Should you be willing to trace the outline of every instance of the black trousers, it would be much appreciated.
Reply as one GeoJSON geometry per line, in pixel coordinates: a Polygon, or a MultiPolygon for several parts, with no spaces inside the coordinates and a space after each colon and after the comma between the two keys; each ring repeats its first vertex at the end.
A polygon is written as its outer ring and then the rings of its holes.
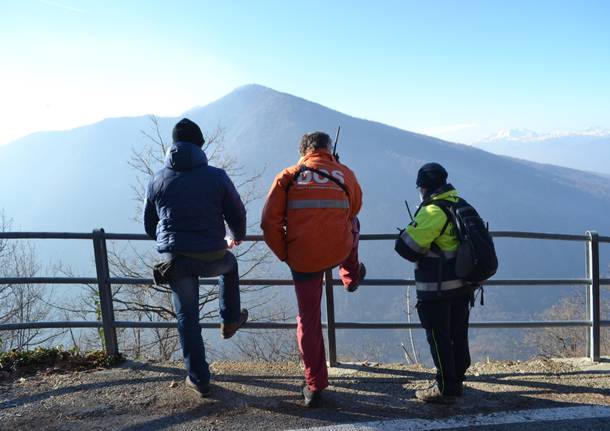
{"type": "Polygon", "coordinates": [[[466,294],[458,297],[434,300],[418,301],[417,306],[418,314],[421,322],[426,331],[427,340],[429,344],[432,357],[437,370],[436,380],[441,391],[444,395],[456,395],[458,385],[464,381],[464,376],[471,363],[468,339],[468,329],[471,294],[466,294]]]}

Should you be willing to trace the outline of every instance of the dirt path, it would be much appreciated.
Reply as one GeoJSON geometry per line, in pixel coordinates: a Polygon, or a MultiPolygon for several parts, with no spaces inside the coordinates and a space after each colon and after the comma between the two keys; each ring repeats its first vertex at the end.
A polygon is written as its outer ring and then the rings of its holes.
{"type": "Polygon", "coordinates": [[[277,430],[344,423],[407,418],[436,418],[503,411],[581,405],[610,405],[610,364],[606,363],[594,367],[588,366],[586,361],[569,361],[565,362],[536,360],[524,362],[479,363],[471,368],[464,397],[453,407],[426,405],[413,399],[414,390],[424,386],[432,378],[431,369],[393,364],[346,364],[331,370],[331,388],[325,395],[325,407],[319,410],[305,410],[298,393],[302,378],[298,365],[285,363],[215,363],[212,367],[214,375],[212,398],[202,399],[184,389],[182,363],[147,363],[129,362],[118,368],[107,370],[63,374],[43,373],[15,380],[0,379],[0,430],[162,430],[249,430],[270,429],[277,430]]]}

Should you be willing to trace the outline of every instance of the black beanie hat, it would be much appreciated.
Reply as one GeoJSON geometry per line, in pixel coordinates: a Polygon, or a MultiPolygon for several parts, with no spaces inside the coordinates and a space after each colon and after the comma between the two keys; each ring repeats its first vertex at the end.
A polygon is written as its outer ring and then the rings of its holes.
{"type": "Polygon", "coordinates": [[[419,169],[416,182],[417,187],[421,187],[429,191],[433,191],[439,187],[446,184],[448,174],[444,167],[437,163],[426,163],[419,169]]]}
{"type": "Polygon", "coordinates": [[[174,142],[183,141],[192,143],[202,147],[205,142],[201,130],[197,124],[186,118],[182,118],[175,126],[172,133],[172,138],[174,142]]]}

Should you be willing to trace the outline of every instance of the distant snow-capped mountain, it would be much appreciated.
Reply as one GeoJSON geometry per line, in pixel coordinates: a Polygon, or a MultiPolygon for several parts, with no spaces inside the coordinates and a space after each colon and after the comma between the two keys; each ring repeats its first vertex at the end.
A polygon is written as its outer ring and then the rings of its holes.
{"type": "Polygon", "coordinates": [[[553,164],[588,171],[594,171],[610,175],[610,130],[599,128],[589,128],[581,131],[558,131],[546,133],[540,133],[527,129],[518,129],[502,130],[480,141],[473,143],[476,147],[484,149],[493,153],[544,163],[553,164]]]}
{"type": "Polygon", "coordinates": [[[479,141],[485,143],[503,141],[525,141],[529,142],[534,141],[542,141],[563,138],[572,138],[577,139],[583,137],[610,137],[610,130],[601,128],[591,127],[581,131],[558,131],[547,133],[539,133],[530,129],[520,128],[501,130],[496,133],[485,138],[479,141]]]}
{"type": "Polygon", "coordinates": [[[539,135],[535,132],[529,129],[515,128],[517,129],[501,130],[494,134],[489,136],[482,141],[484,142],[509,141],[527,140],[536,139],[539,135]]]}

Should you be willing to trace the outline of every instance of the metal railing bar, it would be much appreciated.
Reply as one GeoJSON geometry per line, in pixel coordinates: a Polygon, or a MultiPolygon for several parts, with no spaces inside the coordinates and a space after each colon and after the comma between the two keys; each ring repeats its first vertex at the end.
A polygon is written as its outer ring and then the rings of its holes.
{"type": "Polygon", "coordinates": [[[66,328],[99,328],[103,327],[103,323],[100,321],[48,321],[46,322],[31,322],[9,323],[0,324],[0,330],[12,330],[35,329],[43,329],[66,328]]]}
{"type": "MultiPolygon", "coordinates": [[[[118,328],[177,328],[177,321],[159,322],[145,322],[123,321],[115,321],[115,326],[118,328]]],[[[248,322],[242,327],[246,329],[292,329],[296,328],[296,323],[280,322],[248,322]]],[[[216,329],[220,327],[220,322],[200,322],[200,327],[207,329],[216,329]]]]}
{"type": "MultiPolygon", "coordinates": [[[[528,279],[512,280],[508,279],[490,280],[485,283],[485,286],[526,286],[547,285],[551,286],[556,285],[587,285],[591,284],[590,279],[579,279],[528,279]]],[[[366,279],[360,284],[363,286],[415,286],[415,281],[411,279],[366,279]]],[[[240,279],[240,285],[257,286],[269,285],[272,286],[293,286],[293,281],[289,279],[240,279]]],[[[115,277],[110,279],[112,284],[138,285],[141,284],[153,284],[153,280],[146,278],[125,278],[115,277]]],[[[200,285],[217,285],[217,279],[200,279],[200,285]]],[[[342,286],[341,280],[337,279],[333,279],[333,286],[342,286]]],[[[2,284],[2,279],[0,279],[0,284],[2,284]]]]}
{"type": "Polygon", "coordinates": [[[485,282],[483,286],[525,286],[548,285],[591,285],[591,279],[581,278],[577,279],[523,279],[519,280],[501,279],[492,279],[485,282]]]}
{"type": "MultiPolygon", "coordinates": [[[[576,278],[578,279],[492,279],[483,284],[486,286],[534,286],[538,285],[543,286],[547,285],[551,286],[556,285],[591,285],[591,279],[576,278]]],[[[15,284],[94,284],[98,282],[98,278],[90,277],[0,277],[0,285],[15,284]]],[[[363,286],[384,286],[388,287],[395,286],[401,287],[415,285],[415,281],[411,279],[366,279],[360,284],[363,286]]],[[[293,286],[293,281],[289,279],[241,279],[239,285],[250,286],[293,286]]],[[[152,278],[112,277],[108,280],[113,284],[132,285],[151,285],[154,283],[152,278]]],[[[200,285],[217,285],[217,279],[200,279],[200,285]]],[[[600,279],[600,285],[610,285],[610,279],[600,279]]],[[[342,286],[342,282],[338,279],[333,279],[333,286],[342,286]]]]}
{"type": "Polygon", "coordinates": [[[114,323],[115,319],[113,300],[112,285],[110,281],[110,275],[107,248],[104,229],[93,229],[93,248],[95,259],[97,279],[98,279],[98,289],[99,307],[103,324],[103,329],[104,349],[109,356],[117,358],[120,356],[118,345],[118,340],[114,323]]]}
{"type": "Polygon", "coordinates": [[[153,240],[148,235],[144,234],[122,233],[106,233],[105,235],[107,240],[133,240],[137,241],[142,240],[153,240]]]}
{"type": "MultiPolygon", "coordinates": [[[[505,328],[509,329],[551,327],[590,327],[592,322],[583,320],[581,321],[509,321],[469,322],[469,328],[505,328]]],[[[417,322],[413,323],[393,322],[379,322],[375,323],[369,322],[364,323],[356,322],[335,322],[336,329],[398,329],[421,328],[421,324],[417,322]]]]}
{"type": "MultiPolygon", "coordinates": [[[[543,233],[522,231],[521,231],[492,231],[491,234],[494,238],[518,238],[541,239],[550,240],[573,241],[587,241],[588,239],[587,235],[571,234],[543,233]]],[[[394,240],[397,238],[397,234],[362,234],[360,237],[361,240],[394,240]]],[[[602,237],[607,239],[610,240],[610,237],[602,237]]]]}
{"type": "MultiPolygon", "coordinates": [[[[519,238],[542,239],[551,240],[574,241],[588,241],[587,235],[567,234],[545,233],[518,231],[492,231],[491,234],[493,237],[512,238],[519,238]]],[[[106,233],[107,240],[150,240],[149,236],[142,234],[112,233],[106,233]]],[[[359,239],[364,241],[371,240],[395,240],[398,234],[361,234],[359,239]]],[[[244,241],[263,241],[263,235],[247,235],[244,241]]],[[[610,237],[601,237],[607,239],[610,243],[610,237]]]]}
{"type": "MultiPolygon", "coordinates": [[[[145,234],[121,233],[106,233],[106,240],[129,240],[140,241],[153,240],[145,234]]],[[[243,241],[263,241],[263,235],[246,235],[243,241]]]]}
{"type": "MultiPolygon", "coordinates": [[[[240,285],[261,286],[265,285],[280,286],[293,286],[294,284],[292,280],[286,279],[240,279],[239,281],[240,285]]],[[[154,283],[152,278],[141,278],[119,277],[111,277],[109,281],[113,284],[134,285],[151,285],[154,283]]],[[[199,279],[199,285],[216,285],[219,281],[216,279],[199,279]]],[[[0,285],[2,280],[0,279],[0,285]]]]}
{"type": "Polygon", "coordinates": [[[96,284],[99,279],[88,277],[89,278],[79,277],[72,278],[70,277],[2,277],[0,280],[0,285],[17,284],[96,284]]]}
{"type": "Polygon", "coordinates": [[[397,233],[395,234],[361,234],[359,238],[359,240],[363,240],[367,241],[368,240],[396,240],[398,234],[397,233]]]}
{"type": "MultiPolygon", "coordinates": [[[[92,233],[50,232],[0,232],[0,239],[93,239],[92,233]]],[[[571,241],[587,241],[588,237],[584,235],[570,234],[544,233],[519,231],[491,231],[492,237],[541,239],[571,241]]],[[[106,233],[105,235],[107,240],[152,240],[146,234],[120,233],[106,233]]],[[[360,240],[396,240],[396,234],[361,234],[360,240]]],[[[245,241],[263,241],[263,235],[247,235],[245,241]]],[[[600,236],[599,242],[610,243],[610,237],[606,236],[600,236]]]]}
{"type": "MultiPolygon", "coordinates": [[[[578,320],[574,321],[525,321],[505,322],[501,321],[479,322],[471,322],[469,327],[482,328],[506,328],[508,329],[550,327],[591,327],[591,322],[584,320],[578,320]]],[[[335,329],[397,329],[422,328],[419,322],[412,323],[400,322],[335,322],[335,329]]],[[[177,327],[177,322],[141,322],[117,321],[115,326],[127,328],[136,328],[177,327]]],[[[296,328],[296,323],[276,322],[248,322],[243,327],[247,329],[291,329],[296,328]]],[[[220,323],[202,323],[200,324],[202,328],[218,328],[220,323]]],[[[328,328],[328,322],[322,322],[322,328],[328,328]]]]}
{"type": "Polygon", "coordinates": [[[588,289],[588,301],[587,305],[588,309],[587,318],[591,320],[592,325],[589,330],[588,341],[589,358],[594,362],[598,362],[600,358],[601,344],[601,327],[600,322],[601,318],[600,297],[600,267],[599,244],[599,236],[597,232],[593,231],[589,231],[586,233],[590,240],[587,244],[587,250],[586,254],[588,262],[587,265],[587,276],[591,279],[591,284],[588,289]]]}
{"type": "MultiPolygon", "coordinates": [[[[504,321],[470,322],[469,327],[474,328],[503,328],[507,329],[555,327],[591,327],[591,322],[584,320],[572,320],[570,321],[504,321]]],[[[103,326],[102,322],[96,321],[54,321],[50,322],[31,322],[0,324],[0,330],[39,329],[66,328],[98,328],[103,326]]],[[[402,322],[335,322],[335,329],[417,329],[422,327],[419,322],[410,323],[402,322]]],[[[177,321],[157,322],[114,321],[115,327],[120,328],[177,328],[177,321]]],[[[249,322],[244,325],[244,329],[296,329],[296,323],[282,322],[249,322]]],[[[209,329],[219,328],[219,322],[200,322],[201,327],[209,329]]],[[[603,326],[610,326],[610,319],[599,322],[603,326]]],[[[322,322],[322,328],[328,328],[327,322],[322,322]]]]}
{"type": "MultiPolygon", "coordinates": [[[[483,286],[543,286],[547,285],[551,286],[558,285],[591,285],[591,279],[581,278],[575,279],[492,279],[485,282],[483,286]]],[[[415,281],[411,279],[366,279],[359,285],[364,286],[415,286],[415,281]]],[[[337,279],[333,279],[333,286],[342,286],[342,282],[337,279]]]]}
{"type": "Polygon", "coordinates": [[[553,240],[570,241],[588,241],[589,239],[586,235],[578,234],[569,234],[547,233],[528,232],[520,231],[492,231],[491,234],[494,238],[514,238],[516,239],[521,238],[553,240]]]}
{"type": "MultiPolygon", "coordinates": [[[[484,286],[524,286],[547,285],[587,285],[591,284],[590,279],[545,279],[495,280],[493,279],[486,282],[484,286]]],[[[415,281],[411,279],[366,279],[360,284],[364,286],[415,286],[415,281]]],[[[269,285],[272,286],[293,286],[293,281],[289,279],[240,279],[240,285],[257,286],[269,285]]],[[[128,284],[132,285],[143,284],[153,284],[153,280],[141,278],[125,278],[115,277],[110,279],[111,283],[116,284],[128,284]]],[[[200,279],[200,285],[217,285],[217,279],[200,279]]],[[[341,280],[337,279],[333,279],[333,286],[342,286],[341,280]]]]}
{"type": "Polygon", "coordinates": [[[326,300],[326,320],[327,318],[326,327],[327,331],[328,353],[329,363],[331,367],[336,366],[337,362],[336,342],[335,319],[334,292],[332,269],[325,270],[324,279],[324,288],[326,300]]]}
{"type": "Polygon", "coordinates": [[[90,240],[94,237],[91,232],[87,233],[55,232],[0,232],[0,239],[73,239],[90,240]]]}

